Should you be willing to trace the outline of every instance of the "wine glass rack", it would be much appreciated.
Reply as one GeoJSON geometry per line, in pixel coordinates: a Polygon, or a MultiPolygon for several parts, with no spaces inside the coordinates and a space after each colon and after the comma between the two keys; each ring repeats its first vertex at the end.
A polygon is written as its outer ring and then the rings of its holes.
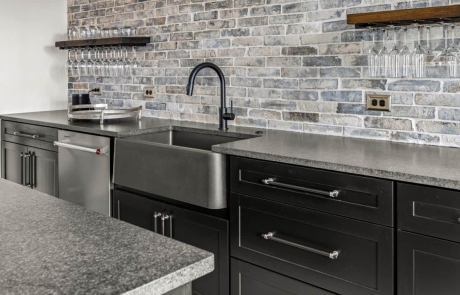
{"type": "Polygon", "coordinates": [[[87,47],[91,48],[95,47],[112,46],[121,46],[125,47],[132,46],[136,47],[145,46],[151,42],[150,37],[111,37],[113,38],[92,39],[82,40],[78,40],[60,41],[55,43],[55,47],[57,47],[62,50],[72,49],[77,48],[87,48],[87,47]]]}
{"type": "Polygon", "coordinates": [[[455,22],[460,22],[460,5],[450,5],[448,6],[443,6],[397,10],[372,12],[367,13],[351,14],[347,15],[347,23],[350,25],[355,25],[356,28],[381,27],[392,26],[406,26],[414,24],[446,23],[455,22]]]}

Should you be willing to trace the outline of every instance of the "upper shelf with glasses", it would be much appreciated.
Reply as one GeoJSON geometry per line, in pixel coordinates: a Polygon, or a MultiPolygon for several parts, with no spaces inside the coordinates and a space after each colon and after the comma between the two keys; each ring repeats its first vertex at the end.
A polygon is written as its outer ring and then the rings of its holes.
{"type": "Polygon", "coordinates": [[[404,26],[414,24],[424,24],[444,22],[460,22],[460,5],[450,5],[448,6],[443,6],[423,8],[406,9],[402,10],[383,11],[355,14],[349,14],[347,17],[347,23],[351,25],[355,25],[356,28],[379,27],[392,26],[404,26]]]}
{"type": "Polygon", "coordinates": [[[84,48],[89,47],[116,46],[134,46],[138,47],[141,46],[145,46],[150,43],[150,37],[112,37],[110,38],[95,39],[81,40],[73,40],[56,42],[55,47],[59,47],[61,49],[84,48]]]}

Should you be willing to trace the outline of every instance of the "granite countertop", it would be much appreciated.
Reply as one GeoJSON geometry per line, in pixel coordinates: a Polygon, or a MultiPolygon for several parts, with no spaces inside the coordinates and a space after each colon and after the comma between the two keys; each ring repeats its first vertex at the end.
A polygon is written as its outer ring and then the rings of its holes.
{"type": "MultiPolygon", "coordinates": [[[[148,118],[144,117],[140,120],[131,118],[111,121],[107,121],[104,125],[100,125],[98,120],[90,121],[76,120],[68,121],[67,110],[59,110],[53,111],[13,114],[0,115],[0,119],[17,122],[56,128],[69,131],[82,132],[92,134],[119,138],[154,132],[169,130],[173,126],[178,130],[182,128],[193,129],[214,133],[219,133],[215,124],[210,124],[164,119],[148,118]]],[[[230,126],[229,132],[235,137],[248,138],[244,135],[250,132],[252,136],[256,130],[251,128],[247,128],[230,126]]]]}
{"type": "Polygon", "coordinates": [[[120,294],[143,295],[164,294],[211,272],[215,266],[213,254],[109,217],[87,210],[82,207],[38,192],[2,179],[0,179],[0,272],[0,289],[2,294],[120,294]]]}
{"type": "Polygon", "coordinates": [[[460,149],[454,148],[422,145],[320,135],[309,134],[275,130],[263,130],[262,137],[255,134],[259,129],[231,126],[228,132],[217,131],[217,125],[161,119],[144,118],[140,121],[134,121],[100,126],[98,123],[78,122],[68,122],[66,111],[55,111],[7,115],[0,115],[0,119],[46,126],[75,131],[118,137],[123,137],[146,133],[172,129],[194,131],[231,136],[240,138],[240,140],[224,144],[213,146],[212,151],[226,154],[284,163],[387,179],[454,189],[460,189],[460,170],[457,163],[460,163],[460,149]]]}

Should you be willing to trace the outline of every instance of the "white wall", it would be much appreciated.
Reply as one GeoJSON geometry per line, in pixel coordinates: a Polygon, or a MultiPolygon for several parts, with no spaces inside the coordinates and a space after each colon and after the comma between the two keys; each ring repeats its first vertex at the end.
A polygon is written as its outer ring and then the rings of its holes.
{"type": "Polygon", "coordinates": [[[67,28],[67,0],[0,0],[0,114],[66,109],[67,99],[67,77],[65,66],[67,55],[66,51],[61,51],[54,47],[55,41],[65,40],[67,28]]]}

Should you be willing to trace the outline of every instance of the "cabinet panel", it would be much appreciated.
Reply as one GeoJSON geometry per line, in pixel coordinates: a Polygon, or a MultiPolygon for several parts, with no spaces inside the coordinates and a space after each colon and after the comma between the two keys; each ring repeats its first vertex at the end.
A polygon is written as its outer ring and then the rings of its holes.
{"type": "Polygon", "coordinates": [[[460,244],[410,233],[399,231],[398,234],[398,294],[403,295],[407,294],[416,295],[447,295],[458,294],[460,289],[460,244]]]}
{"type": "Polygon", "coordinates": [[[231,295],[303,295],[332,295],[336,294],[324,290],[281,275],[239,260],[232,258],[231,261],[231,295]]]}
{"type": "Polygon", "coordinates": [[[386,295],[393,294],[393,229],[306,209],[242,195],[232,195],[231,206],[231,255],[235,257],[302,281],[337,293],[349,295],[373,294],[386,295]],[[336,250],[339,255],[333,255],[336,250]],[[267,238],[268,233],[273,236],[267,238]]]}
{"type": "Polygon", "coordinates": [[[31,175],[30,173],[31,179],[30,181],[32,188],[52,196],[58,197],[58,153],[39,149],[30,147],[28,149],[30,156],[30,165],[31,175]]]}
{"type": "Polygon", "coordinates": [[[203,277],[198,279],[192,283],[193,294],[199,295],[225,295],[229,294],[229,257],[228,234],[228,221],[223,219],[209,216],[173,206],[166,205],[165,212],[169,217],[165,222],[166,230],[165,235],[170,236],[175,239],[185,243],[213,253],[215,257],[215,270],[211,273],[203,277]]]}
{"type": "Polygon", "coordinates": [[[372,178],[298,166],[237,157],[231,157],[230,181],[231,191],[306,208],[313,209],[356,219],[389,226],[393,226],[393,181],[372,178]]]}
{"type": "Polygon", "coordinates": [[[57,147],[53,145],[53,142],[57,140],[57,129],[35,125],[6,121],[2,121],[2,139],[6,141],[24,145],[31,146],[39,148],[53,151],[57,151],[57,147]]]}
{"type": "Polygon", "coordinates": [[[3,141],[2,144],[2,178],[9,180],[18,184],[24,184],[28,182],[28,176],[25,172],[27,167],[25,167],[26,164],[23,155],[27,153],[27,146],[12,143],[3,141]],[[23,179],[26,177],[27,179],[23,179]]]}
{"type": "Polygon", "coordinates": [[[215,270],[209,274],[203,277],[198,279],[192,283],[192,288],[195,295],[229,295],[229,256],[228,233],[228,221],[226,220],[183,209],[115,188],[114,193],[112,211],[113,217],[149,230],[151,230],[185,243],[213,253],[215,257],[215,270]]]}
{"type": "Polygon", "coordinates": [[[113,205],[113,217],[154,232],[159,232],[160,218],[159,216],[155,217],[155,213],[162,213],[164,209],[164,205],[161,203],[127,192],[119,190],[114,190],[113,205]]]}
{"type": "Polygon", "coordinates": [[[399,183],[398,186],[398,228],[405,230],[454,241],[460,243],[460,192],[446,189],[399,183]]]}

